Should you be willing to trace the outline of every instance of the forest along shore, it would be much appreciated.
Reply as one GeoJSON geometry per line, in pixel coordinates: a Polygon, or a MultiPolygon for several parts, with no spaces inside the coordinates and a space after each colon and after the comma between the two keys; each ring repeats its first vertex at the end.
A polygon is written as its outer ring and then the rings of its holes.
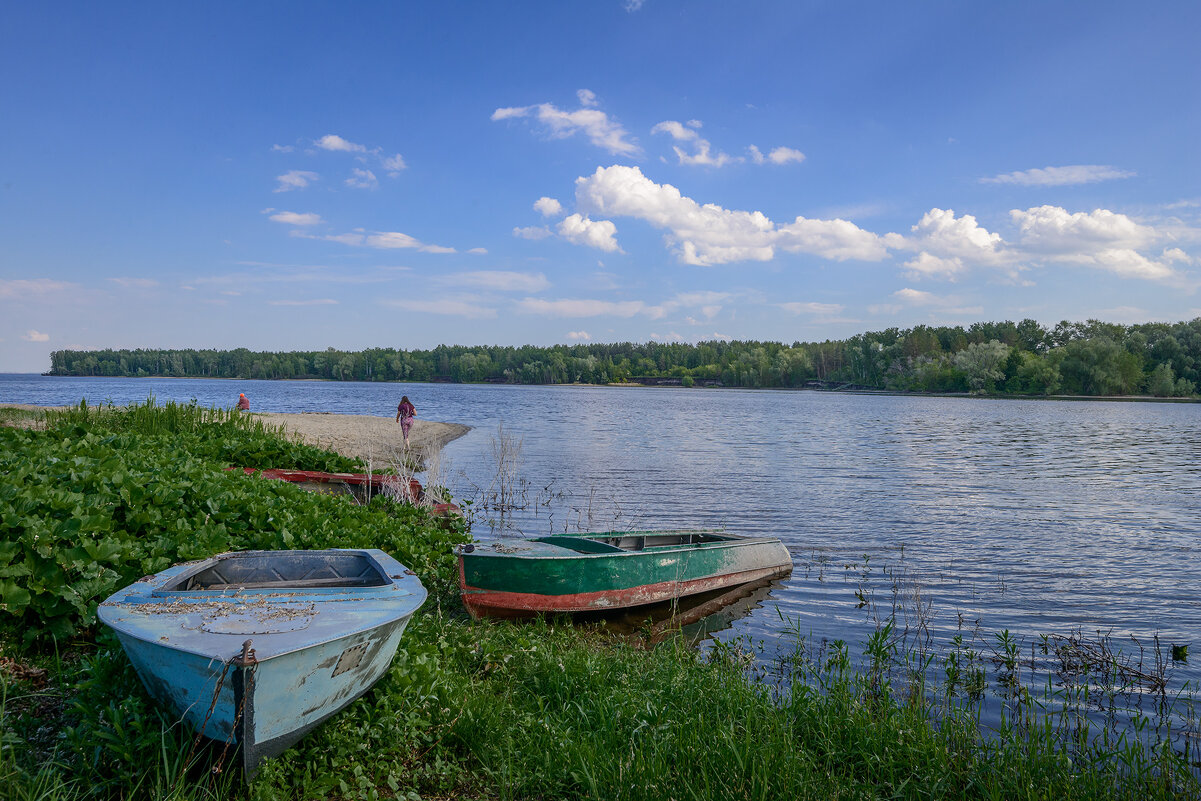
{"type": "MultiPolygon", "coordinates": [[[[333,451],[349,458],[359,460],[374,470],[405,464],[405,453],[419,457],[424,465],[430,457],[450,442],[466,434],[472,428],[467,425],[418,419],[414,423],[406,450],[400,425],[393,418],[362,415],[323,413],[249,413],[270,425],[283,425],[288,432],[308,444],[333,451]]],[[[0,407],[31,411],[61,410],[71,407],[46,407],[27,404],[0,403],[0,407]]],[[[15,427],[38,427],[38,422],[32,418],[8,422],[15,427]]]]}

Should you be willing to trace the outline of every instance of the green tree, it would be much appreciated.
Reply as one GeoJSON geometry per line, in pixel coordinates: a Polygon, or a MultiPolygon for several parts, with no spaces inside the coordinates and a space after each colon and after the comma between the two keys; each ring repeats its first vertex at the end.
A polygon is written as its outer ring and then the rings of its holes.
{"type": "Polygon", "coordinates": [[[954,360],[955,365],[966,374],[969,387],[974,394],[995,392],[996,383],[1005,377],[1004,368],[1010,352],[1010,347],[994,339],[986,342],[972,344],[955,355],[954,360]]]}

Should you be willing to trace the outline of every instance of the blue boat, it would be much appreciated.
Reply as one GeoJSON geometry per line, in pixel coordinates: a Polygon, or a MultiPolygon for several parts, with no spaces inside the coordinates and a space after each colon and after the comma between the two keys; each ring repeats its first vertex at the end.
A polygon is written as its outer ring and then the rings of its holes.
{"type": "Polygon", "coordinates": [[[120,590],[98,607],[99,620],[113,628],[150,694],[180,715],[199,733],[218,742],[240,745],[243,770],[251,778],[262,760],[278,755],[326,719],[366,692],[388,670],[406,624],[428,595],[416,575],[379,549],[350,550],[233,552],[169,568],[120,590]]]}

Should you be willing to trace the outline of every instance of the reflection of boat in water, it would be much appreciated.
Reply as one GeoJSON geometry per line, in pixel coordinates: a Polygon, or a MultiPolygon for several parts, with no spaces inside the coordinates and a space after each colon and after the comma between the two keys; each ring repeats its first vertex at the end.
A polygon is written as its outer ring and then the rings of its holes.
{"type": "Polygon", "coordinates": [[[781,584],[781,579],[765,579],[626,611],[619,614],[579,613],[572,618],[580,622],[595,622],[614,635],[628,639],[637,645],[650,646],[662,642],[678,634],[691,641],[698,641],[730,627],[738,620],[749,615],[767,600],[772,590],[781,584]]]}
{"type": "Polygon", "coordinates": [[[748,538],[711,530],[678,530],[565,534],[529,539],[460,546],[457,550],[463,602],[474,617],[521,617],[547,613],[609,612],[730,589],[749,582],[782,577],[792,572],[789,552],[777,537],[748,538]]]}

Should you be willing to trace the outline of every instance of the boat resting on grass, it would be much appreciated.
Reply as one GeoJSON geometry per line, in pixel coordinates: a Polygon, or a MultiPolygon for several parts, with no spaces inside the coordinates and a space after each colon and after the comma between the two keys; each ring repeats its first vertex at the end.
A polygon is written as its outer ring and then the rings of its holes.
{"type": "Polygon", "coordinates": [[[715,530],[677,530],[567,534],[457,546],[462,601],[474,617],[520,617],[546,613],[574,613],[627,609],[788,575],[792,568],[791,556],[778,538],[745,538],[715,530]]]}
{"type": "MultiPolygon", "coordinates": [[[[335,495],[348,494],[363,502],[384,491],[392,497],[412,503],[419,503],[425,499],[425,492],[420,482],[413,478],[405,479],[395,475],[368,473],[338,473],[306,470],[239,468],[230,466],[227,471],[241,470],[248,475],[258,475],[263,479],[286,481],[304,490],[320,494],[335,495]]],[[[443,517],[462,514],[460,507],[452,503],[441,503],[430,506],[431,514],[437,517],[443,517]]]]}
{"type": "Polygon", "coordinates": [[[381,550],[380,549],[228,552],[205,560],[178,565],[145,578],[117,592],[98,607],[99,620],[113,628],[150,695],[173,710],[201,735],[229,745],[240,745],[244,773],[251,778],[262,760],[282,753],[312,729],[366,692],[387,671],[408,621],[428,595],[416,575],[381,550]]]}

